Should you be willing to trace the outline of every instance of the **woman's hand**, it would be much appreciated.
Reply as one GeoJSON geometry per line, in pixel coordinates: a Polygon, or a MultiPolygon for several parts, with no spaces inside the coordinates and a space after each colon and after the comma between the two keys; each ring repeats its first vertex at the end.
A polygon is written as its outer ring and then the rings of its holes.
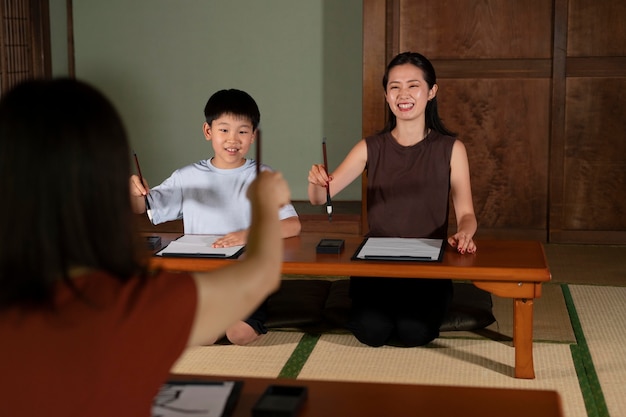
{"type": "Polygon", "coordinates": [[[471,235],[463,232],[458,232],[448,238],[448,242],[452,247],[456,248],[457,252],[463,254],[467,253],[471,254],[475,253],[477,249],[476,245],[473,240],[471,235]]]}
{"type": "Polygon", "coordinates": [[[332,179],[327,173],[323,164],[314,164],[311,168],[308,175],[308,182],[311,184],[320,186],[325,188],[332,179]]]}

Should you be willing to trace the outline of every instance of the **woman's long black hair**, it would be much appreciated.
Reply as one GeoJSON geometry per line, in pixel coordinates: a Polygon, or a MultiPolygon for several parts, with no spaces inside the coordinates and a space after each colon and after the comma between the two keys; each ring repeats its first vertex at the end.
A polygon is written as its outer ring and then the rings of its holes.
{"type": "Polygon", "coordinates": [[[134,220],[130,207],[129,185],[130,169],[130,149],[122,121],[112,104],[96,89],[82,82],[71,79],[26,81],[8,92],[0,101],[0,187],[3,197],[0,212],[0,309],[20,305],[43,306],[52,304],[55,285],[62,280],[71,286],[69,272],[72,267],[84,267],[108,272],[121,280],[127,279],[141,270],[134,230],[134,220]]]}

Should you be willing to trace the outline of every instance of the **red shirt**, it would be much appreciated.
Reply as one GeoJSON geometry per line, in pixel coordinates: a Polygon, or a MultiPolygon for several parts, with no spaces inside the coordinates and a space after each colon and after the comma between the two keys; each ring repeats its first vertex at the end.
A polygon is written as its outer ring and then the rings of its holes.
{"type": "Polygon", "coordinates": [[[73,280],[84,297],[79,299],[65,284],[59,284],[55,302],[56,311],[12,309],[0,313],[0,416],[88,416],[93,417],[150,416],[152,398],[166,379],[173,364],[185,349],[195,315],[197,300],[195,283],[189,275],[163,272],[144,280],[133,279],[123,284],[105,273],[95,272],[73,280]]]}

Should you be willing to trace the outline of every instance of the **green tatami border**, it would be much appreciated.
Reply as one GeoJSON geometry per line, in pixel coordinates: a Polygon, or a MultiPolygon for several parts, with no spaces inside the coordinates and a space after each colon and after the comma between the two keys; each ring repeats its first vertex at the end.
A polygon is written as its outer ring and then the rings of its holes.
{"type": "Polygon", "coordinates": [[[278,375],[279,378],[288,378],[295,379],[299,374],[321,336],[320,334],[314,334],[304,333],[298,344],[278,375]]]}
{"type": "Polygon", "coordinates": [[[609,417],[609,413],[605,400],[592,359],[591,355],[574,303],[568,284],[561,284],[563,295],[577,343],[571,346],[572,357],[578,377],[582,395],[584,400],[587,413],[589,417],[609,417]]]}

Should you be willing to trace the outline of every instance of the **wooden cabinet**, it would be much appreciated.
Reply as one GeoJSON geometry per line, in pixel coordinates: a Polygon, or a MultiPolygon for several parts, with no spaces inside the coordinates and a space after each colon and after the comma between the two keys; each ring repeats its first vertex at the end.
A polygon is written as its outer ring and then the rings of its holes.
{"type": "Polygon", "coordinates": [[[479,223],[479,236],[538,239],[558,243],[626,243],[626,23],[626,3],[620,0],[597,2],[593,0],[447,0],[363,0],[363,137],[373,133],[384,125],[386,111],[381,80],[387,62],[398,53],[409,50],[422,53],[432,61],[437,72],[439,112],[444,122],[466,144],[471,166],[474,201],[479,223]]]}

